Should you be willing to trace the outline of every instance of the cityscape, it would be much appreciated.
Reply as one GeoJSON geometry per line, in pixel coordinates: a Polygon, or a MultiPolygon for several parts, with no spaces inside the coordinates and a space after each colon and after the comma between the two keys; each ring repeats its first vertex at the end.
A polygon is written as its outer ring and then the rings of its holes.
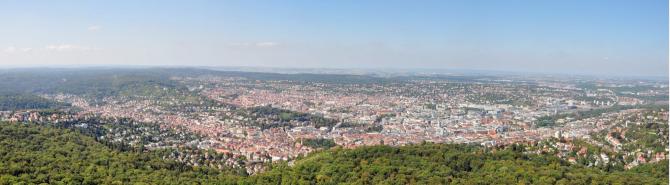
{"type": "Polygon", "coordinates": [[[30,184],[241,184],[321,184],[382,185],[401,184],[669,184],[670,136],[669,132],[670,88],[668,77],[668,1],[655,0],[645,1],[594,0],[584,1],[301,1],[297,0],[263,1],[37,1],[0,1],[0,68],[0,185],[30,184]]]}
{"type": "Polygon", "coordinates": [[[33,87],[37,93],[31,102],[29,97],[14,98],[7,94],[0,120],[8,122],[28,122],[78,129],[113,147],[138,148],[143,151],[174,150],[161,157],[194,166],[202,165],[219,169],[244,169],[246,174],[257,174],[267,170],[269,164],[286,161],[290,167],[295,160],[332,147],[351,149],[367,146],[386,145],[395,147],[427,143],[465,144],[491,148],[501,148],[518,145],[524,148],[524,153],[555,156],[570,163],[596,168],[609,168],[631,169],[642,164],[667,162],[668,81],[650,80],[612,79],[529,76],[431,75],[384,77],[368,75],[294,74],[216,71],[200,69],[168,68],[128,69],[93,69],[87,72],[71,69],[60,69],[45,78],[38,76],[17,79],[13,77],[26,73],[5,71],[3,77],[4,87],[22,87],[23,80],[48,85],[33,87]],[[16,106],[36,107],[16,110],[16,106]],[[88,89],[106,88],[94,93],[88,89]],[[32,101],[52,102],[47,104],[32,101]]]}

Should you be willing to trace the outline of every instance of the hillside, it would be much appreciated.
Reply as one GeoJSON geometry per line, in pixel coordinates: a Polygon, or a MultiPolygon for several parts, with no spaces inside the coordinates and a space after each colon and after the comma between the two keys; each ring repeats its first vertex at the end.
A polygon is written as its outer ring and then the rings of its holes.
{"type": "Polygon", "coordinates": [[[667,161],[649,165],[642,165],[631,170],[607,173],[597,169],[570,164],[552,156],[531,155],[523,154],[521,147],[509,147],[505,149],[489,149],[467,145],[437,144],[424,144],[400,147],[377,146],[352,149],[335,148],[311,154],[297,160],[291,168],[285,163],[275,163],[269,171],[253,176],[244,176],[234,170],[223,171],[202,167],[191,167],[172,161],[162,159],[152,152],[122,152],[111,149],[89,137],[71,130],[17,123],[0,123],[0,184],[16,184],[23,182],[29,184],[47,183],[52,184],[126,184],[131,183],[144,184],[332,184],[442,184],[446,183],[463,184],[629,184],[667,184],[667,161]]]}
{"type": "Polygon", "coordinates": [[[224,174],[234,174],[234,172],[227,172],[199,167],[191,167],[172,161],[164,160],[151,153],[121,152],[110,149],[92,138],[74,131],[16,123],[0,123],[0,184],[17,184],[21,182],[29,184],[38,184],[42,183],[55,184],[127,184],[131,182],[141,184],[183,184],[225,182],[224,174]]]}
{"type": "Polygon", "coordinates": [[[297,161],[295,166],[291,167],[276,168],[271,171],[261,175],[256,179],[263,183],[280,181],[284,184],[309,184],[315,182],[321,184],[338,184],[343,182],[347,184],[494,184],[627,184],[667,184],[667,161],[652,165],[648,165],[629,171],[623,171],[608,173],[595,169],[576,165],[572,165],[553,156],[525,155],[514,147],[495,151],[489,151],[477,146],[442,144],[423,144],[396,148],[385,146],[366,147],[355,149],[335,149],[325,152],[317,153],[297,161]]]}

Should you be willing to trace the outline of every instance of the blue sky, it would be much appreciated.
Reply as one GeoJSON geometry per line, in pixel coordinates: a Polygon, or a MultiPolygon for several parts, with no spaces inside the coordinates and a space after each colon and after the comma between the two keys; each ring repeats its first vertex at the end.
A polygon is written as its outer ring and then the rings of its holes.
{"type": "Polygon", "coordinates": [[[92,65],[178,65],[336,68],[426,68],[498,70],[523,72],[663,76],[668,76],[668,2],[659,0],[553,1],[482,1],[475,0],[405,1],[384,0],[354,1],[343,0],[335,1],[174,1],[55,1],[7,0],[0,3],[0,66],[92,65]]]}

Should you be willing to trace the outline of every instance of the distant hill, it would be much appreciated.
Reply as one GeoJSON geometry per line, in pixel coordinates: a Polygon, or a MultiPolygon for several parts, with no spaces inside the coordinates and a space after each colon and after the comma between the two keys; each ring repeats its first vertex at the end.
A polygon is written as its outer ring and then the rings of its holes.
{"type": "Polygon", "coordinates": [[[251,80],[282,80],[298,82],[337,83],[357,83],[361,84],[374,83],[387,83],[414,80],[447,79],[454,81],[473,81],[483,76],[446,76],[442,75],[422,76],[379,77],[367,75],[343,74],[323,74],[305,73],[287,74],[260,72],[222,71],[193,68],[22,68],[24,69],[0,70],[0,87],[4,87],[3,91],[41,93],[66,92],[72,94],[89,94],[98,96],[111,95],[127,86],[159,86],[183,88],[169,79],[174,76],[193,77],[204,75],[213,75],[225,77],[242,77],[251,80]]]}
{"type": "Polygon", "coordinates": [[[0,92],[0,111],[20,110],[25,109],[51,109],[64,107],[69,105],[69,104],[57,102],[32,94],[27,93],[7,92],[0,92]]]}

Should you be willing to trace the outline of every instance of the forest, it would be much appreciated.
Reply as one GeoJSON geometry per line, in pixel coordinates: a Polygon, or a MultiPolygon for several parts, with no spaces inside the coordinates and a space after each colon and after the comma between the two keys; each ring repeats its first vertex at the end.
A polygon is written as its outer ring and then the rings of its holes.
{"type": "Polygon", "coordinates": [[[345,149],[338,147],[320,151],[298,158],[291,167],[285,162],[276,162],[270,165],[269,170],[260,174],[248,176],[240,170],[189,166],[175,161],[164,159],[154,152],[133,150],[127,151],[116,150],[98,142],[93,138],[73,130],[41,125],[21,123],[0,123],[0,184],[205,184],[668,184],[668,160],[659,163],[642,165],[630,170],[606,172],[599,169],[570,164],[551,155],[525,154],[522,147],[515,145],[499,148],[486,148],[474,145],[425,143],[400,147],[380,146],[361,147],[354,149],[345,149]]]}
{"type": "Polygon", "coordinates": [[[6,111],[28,109],[52,109],[69,106],[69,104],[65,103],[56,102],[36,95],[26,93],[8,92],[0,92],[0,111],[6,111]]]}

